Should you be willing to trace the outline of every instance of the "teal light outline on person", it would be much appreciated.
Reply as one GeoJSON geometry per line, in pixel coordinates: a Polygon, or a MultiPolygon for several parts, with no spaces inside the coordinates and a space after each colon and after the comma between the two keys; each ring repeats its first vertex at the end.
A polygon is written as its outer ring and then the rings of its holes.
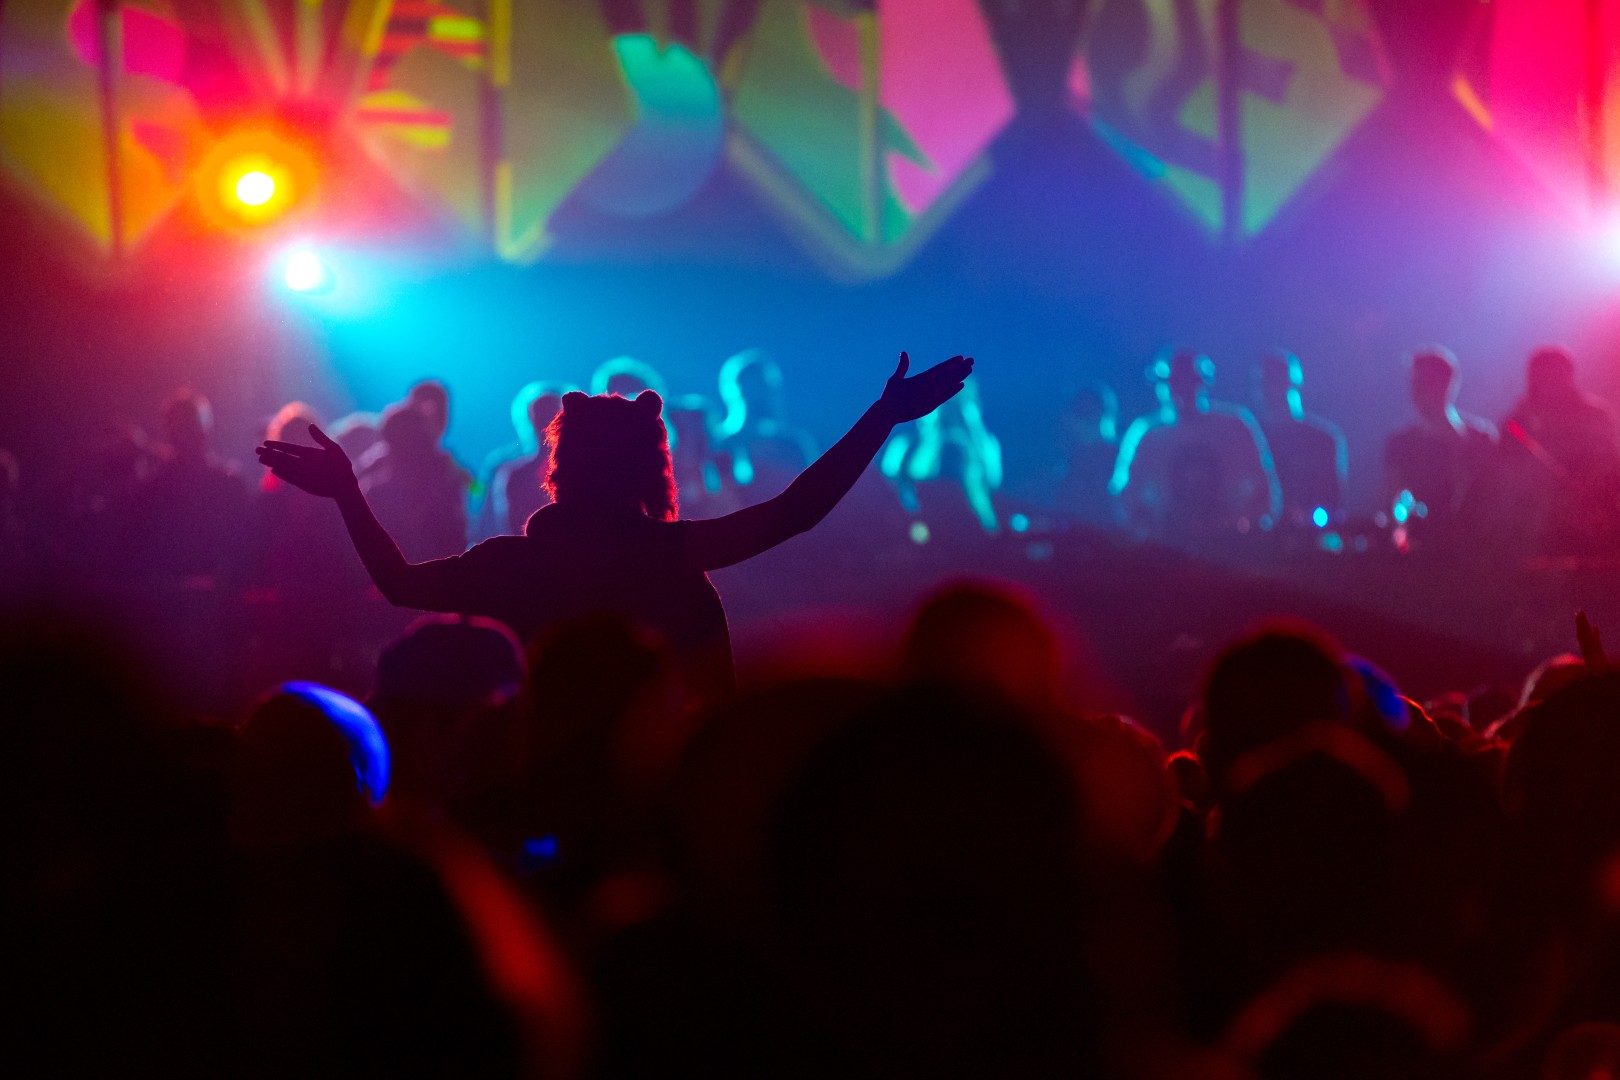
{"type": "Polygon", "coordinates": [[[976,518],[985,532],[999,532],[1000,524],[992,496],[1001,487],[1004,476],[1001,444],[985,425],[975,379],[970,376],[958,396],[916,422],[913,434],[898,430],[880,457],[880,471],[896,484],[903,507],[914,514],[920,510],[914,484],[939,479],[943,450],[948,443],[962,448],[966,466],[960,481],[976,518]]]}
{"type": "Polygon", "coordinates": [[[596,367],[590,378],[590,395],[595,396],[616,392],[631,400],[642,390],[651,389],[658,393],[661,399],[667,399],[668,393],[664,378],[653,366],[630,355],[622,355],[603,362],[596,367]],[[623,376],[634,379],[639,385],[630,394],[621,389],[615,391],[611,385],[614,379],[623,376]]]}
{"type": "MultiPolygon", "coordinates": [[[[1289,349],[1278,347],[1261,354],[1254,371],[1258,416],[1263,426],[1272,419],[1270,404],[1278,376],[1285,382],[1282,398],[1288,419],[1298,423],[1312,424],[1333,438],[1335,456],[1334,465],[1339,498],[1336,507],[1319,506],[1313,509],[1312,522],[1320,528],[1343,514],[1343,503],[1348,487],[1349,452],[1347,442],[1338,426],[1308,412],[1303,405],[1303,366],[1299,356],[1289,349]]],[[[1275,472],[1276,466],[1273,454],[1271,465],[1275,472]]]]}
{"type": "Polygon", "coordinates": [[[514,397],[510,407],[510,418],[524,454],[538,453],[542,439],[542,432],[533,424],[532,413],[534,405],[542,396],[553,395],[558,399],[559,405],[563,394],[578,388],[571,383],[537,380],[524,385],[514,397]]]}
{"type": "Polygon", "coordinates": [[[714,411],[709,400],[698,394],[685,394],[668,403],[665,412],[666,426],[668,430],[672,448],[676,445],[676,431],[681,426],[680,416],[699,416],[707,445],[705,455],[699,467],[702,488],[709,495],[717,495],[724,489],[720,466],[715,456],[717,441],[715,434],[716,424],[714,411]]]}
{"type": "Polygon", "coordinates": [[[718,391],[726,412],[714,432],[715,445],[731,455],[733,478],[738,485],[746,487],[754,482],[756,472],[747,443],[748,435],[785,440],[795,444],[805,463],[816,457],[816,446],[807,434],[784,423],[779,417],[783,379],[781,368],[764,349],[748,348],[734,354],[723,363],[718,375],[718,391]],[[767,399],[756,403],[752,411],[744,388],[744,375],[755,370],[759,373],[767,399]],[[764,411],[767,415],[749,415],[764,411]]]}
{"type": "Polygon", "coordinates": [[[1147,370],[1147,378],[1152,382],[1158,406],[1156,413],[1142,416],[1133,421],[1121,441],[1114,472],[1109,484],[1109,494],[1120,496],[1129,485],[1131,466],[1143,438],[1157,423],[1171,425],[1177,422],[1179,411],[1170,384],[1173,371],[1172,361],[1179,356],[1191,355],[1192,368],[1199,378],[1199,385],[1193,395],[1193,408],[1199,412],[1208,412],[1210,405],[1210,389],[1215,373],[1214,363],[1204,354],[1189,350],[1166,347],[1159,352],[1147,370]]]}
{"type": "Polygon", "coordinates": [[[1282,516],[1282,497],[1271,453],[1258,424],[1248,410],[1236,405],[1215,402],[1210,394],[1216,371],[1214,361],[1198,350],[1176,347],[1162,348],[1145,373],[1153,384],[1158,406],[1156,410],[1133,421],[1122,440],[1109,490],[1111,495],[1122,498],[1131,486],[1131,472],[1141,444],[1149,433],[1159,428],[1176,426],[1183,412],[1198,414],[1220,414],[1240,419],[1248,429],[1258,453],[1260,470],[1265,475],[1268,507],[1256,523],[1262,531],[1270,530],[1282,516]]]}

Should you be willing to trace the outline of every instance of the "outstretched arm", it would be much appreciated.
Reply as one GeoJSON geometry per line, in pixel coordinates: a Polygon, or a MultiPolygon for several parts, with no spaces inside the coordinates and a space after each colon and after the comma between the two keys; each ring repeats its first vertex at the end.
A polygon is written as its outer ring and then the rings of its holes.
{"type": "Polygon", "coordinates": [[[770,500],[720,518],[688,522],[686,561],[689,568],[707,571],[739,563],[815,526],[844,497],[882,446],[895,425],[927,415],[959,391],[973,368],[973,359],[957,356],[908,379],[909,357],[904,352],[882,395],[844,436],[799,475],[787,489],[770,500]]]}
{"type": "Polygon", "coordinates": [[[395,605],[430,610],[449,610],[454,606],[450,598],[439,596],[438,576],[431,571],[432,563],[410,564],[376,517],[360,489],[351,464],[343,449],[313,424],[308,429],[319,446],[313,447],[278,441],[267,441],[255,450],[260,461],[279,478],[311,494],[335,500],[353,544],[374,584],[386,599],[395,605]]]}

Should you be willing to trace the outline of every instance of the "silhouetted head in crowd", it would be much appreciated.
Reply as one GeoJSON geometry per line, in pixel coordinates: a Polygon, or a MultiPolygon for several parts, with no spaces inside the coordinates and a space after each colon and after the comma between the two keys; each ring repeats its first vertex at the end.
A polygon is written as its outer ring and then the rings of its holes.
{"type": "Polygon", "coordinates": [[[552,420],[561,409],[562,396],[568,389],[560,384],[536,381],[525,385],[514,398],[511,407],[511,418],[521,446],[528,454],[539,450],[544,433],[552,420]]]}
{"type": "Polygon", "coordinates": [[[309,425],[320,425],[320,419],[312,407],[301,401],[293,401],[282,406],[267,424],[266,439],[299,443],[312,446],[316,445],[308,434],[309,425]]]}
{"type": "Polygon", "coordinates": [[[1452,407],[1456,397],[1459,380],[1459,368],[1455,357],[1446,348],[1432,347],[1415,353],[1410,360],[1411,399],[1419,416],[1426,421],[1435,424],[1450,424],[1452,407]]]}
{"type": "Polygon", "coordinates": [[[1427,968],[1365,954],[1348,953],[1315,957],[1293,968],[1249,1002],[1234,1020],[1225,1041],[1229,1052],[1252,1067],[1256,1080],[1443,1080],[1463,1077],[1473,1022],[1468,1009],[1452,989],[1427,968]]]}
{"type": "Polygon", "coordinates": [[[341,446],[351,461],[360,462],[364,455],[381,441],[380,420],[374,414],[363,412],[354,412],[339,418],[327,429],[330,437],[341,446]]]}
{"type": "Polygon", "coordinates": [[[1212,668],[1204,693],[1203,729],[1198,750],[1218,791],[1222,788],[1227,770],[1238,757],[1313,722],[1343,723],[1351,717],[1353,688],[1337,645],[1316,629],[1302,624],[1280,623],[1265,626],[1227,649],[1212,668]]]}
{"type": "Polygon", "coordinates": [[[386,445],[389,461],[396,466],[427,462],[435,456],[437,444],[430,425],[432,421],[422,412],[407,405],[395,404],[385,411],[380,428],[380,440],[386,445]]]}
{"type": "Polygon", "coordinates": [[[404,634],[389,645],[378,658],[376,702],[405,703],[457,713],[491,702],[505,700],[521,693],[528,673],[520,643],[507,627],[489,618],[429,614],[414,621],[404,634]]]}
{"type": "Polygon", "coordinates": [[[401,796],[420,805],[437,806],[469,787],[492,783],[491,766],[508,777],[523,769],[527,746],[520,707],[504,718],[496,713],[524,696],[528,671],[521,645],[509,629],[491,619],[430,614],[419,619],[384,650],[378,661],[376,690],[369,703],[389,741],[395,777],[393,787],[401,796]]]}
{"type": "Polygon", "coordinates": [[[443,437],[448,429],[450,404],[448,388],[438,380],[426,380],[412,385],[404,404],[423,415],[427,422],[427,432],[432,443],[436,445],[443,437]]]}
{"type": "Polygon", "coordinates": [[[1354,727],[1319,718],[1241,754],[1220,771],[1219,845],[1251,943],[1262,943],[1273,959],[1360,942],[1391,925],[1413,922],[1412,912],[1399,912],[1393,886],[1395,837],[1412,800],[1410,780],[1397,762],[1354,727]]]}
{"type": "Polygon", "coordinates": [[[1086,382],[1066,402],[1062,417],[1065,439],[1070,446],[1089,446],[1099,444],[1111,444],[1118,441],[1118,397],[1111,387],[1101,382],[1086,382]]]}
{"type": "Polygon", "coordinates": [[[1538,703],[1591,673],[1582,657],[1572,653],[1561,653],[1539,664],[1526,678],[1523,684],[1519,703],[1521,707],[1538,703]]]}
{"type": "Polygon", "coordinates": [[[591,374],[590,391],[592,395],[616,394],[626,398],[634,398],[646,390],[654,390],[661,398],[667,396],[666,384],[661,374],[651,365],[630,356],[621,356],[604,362],[591,374]]]}
{"type": "Polygon", "coordinates": [[[1097,1052],[1094,1006],[1081,926],[1087,903],[1074,783],[1063,763],[1014,713],[958,688],[904,689],[826,738],[788,787],[773,817],[767,861],[781,934],[787,942],[808,1023],[825,1046],[824,1074],[854,1076],[1090,1076],[1097,1052]]]}
{"type": "Polygon", "coordinates": [[[1161,408],[1176,416],[1207,411],[1215,372],[1214,363],[1207,357],[1195,350],[1179,348],[1165,351],[1156,359],[1150,369],[1161,408]]]}
{"type": "Polygon", "coordinates": [[[205,397],[189,389],[182,389],[169,397],[163,404],[162,419],[165,440],[170,452],[176,460],[195,461],[207,458],[213,421],[211,406],[205,397]]]}
{"type": "Polygon", "coordinates": [[[1261,357],[1256,369],[1257,390],[1262,410],[1269,416],[1300,418],[1304,415],[1301,390],[1303,379],[1303,369],[1298,357],[1287,350],[1272,350],[1261,357]]]}
{"type": "Polygon", "coordinates": [[[1620,787],[1614,780],[1620,773],[1620,672],[1611,671],[1580,679],[1531,706],[1521,718],[1521,728],[1510,748],[1503,776],[1504,805],[1519,833],[1522,849],[1537,862],[1536,879],[1568,896],[1567,903],[1582,907],[1601,902],[1611,913],[1620,912],[1620,787]]]}
{"type": "Polygon", "coordinates": [[[563,395],[563,409],[552,421],[546,434],[551,458],[545,480],[545,489],[557,506],[640,512],[656,520],[674,520],[679,512],[667,431],[661,416],[663,401],[655,391],[645,389],[633,400],[614,395],[589,396],[577,391],[563,395]]]}
{"type": "Polygon", "coordinates": [[[1525,398],[1530,405],[1542,407],[1554,407],[1579,401],[1581,396],[1576,384],[1576,371],[1573,357],[1567,349],[1555,345],[1536,349],[1527,362],[1525,398]]]}
{"type": "Polygon", "coordinates": [[[700,395],[690,394],[679,397],[667,411],[667,423],[674,431],[680,454],[695,462],[707,457],[712,452],[712,430],[714,419],[709,402],[700,395]]]}
{"type": "Polygon", "coordinates": [[[742,430],[744,426],[777,419],[781,416],[783,376],[780,365],[762,349],[750,348],[733,355],[724,362],[719,373],[719,383],[721,398],[727,409],[726,430],[731,433],[742,430]]]}
{"type": "Polygon", "coordinates": [[[1045,708],[1056,702],[1061,658],[1056,637],[1029,600],[998,584],[963,582],[937,591],[917,610],[905,643],[904,665],[907,677],[926,681],[990,687],[1027,707],[1045,708]]]}
{"type": "Polygon", "coordinates": [[[389,786],[390,754],[380,727],[367,709],[349,696],[314,683],[286,683],[268,692],[254,707],[239,735],[232,776],[232,838],[237,844],[250,848],[299,848],[362,832],[370,819],[372,804],[382,798],[389,786]]]}

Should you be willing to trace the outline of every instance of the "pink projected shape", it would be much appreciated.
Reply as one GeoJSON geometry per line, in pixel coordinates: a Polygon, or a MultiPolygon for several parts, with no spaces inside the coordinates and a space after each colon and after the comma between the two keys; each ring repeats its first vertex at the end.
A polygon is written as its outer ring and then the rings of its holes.
{"type": "Polygon", "coordinates": [[[893,151],[887,156],[890,173],[900,200],[914,215],[930,207],[979,156],[997,132],[1012,118],[1015,106],[976,0],[915,0],[909,3],[879,3],[881,99],[927,158],[926,166],[893,151]]]}
{"type": "Polygon", "coordinates": [[[1498,132],[1561,196],[1576,202],[1582,197],[1585,177],[1581,102],[1585,76],[1580,63],[1571,61],[1584,55],[1585,5],[1566,5],[1500,0],[1496,7],[1496,30],[1492,44],[1490,98],[1498,132]]]}
{"type": "MultiPolygon", "coordinates": [[[[892,151],[885,155],[897,197],[908,212],[918,215],[938,200],[1013,115],[1014,106],[976,0],[916,0],[881,3],[877,6],[879,103],[893,115],[926,162],[892,151]]],[[[856,22],[813,7],[807,11],[810,35],[829,74],[845,87],[859,93],[863,86],[860,31],[856,22]]]]}
{"type": "Polygon", "coordinates": [[[810,8],[807,13],[810,36],[830,75],[842,85],[855,92],[860,92],[863,80],[859,29],[854,22],[837,16],[821,8],[810,8]]]}
{"type": "MultiPolygon", "coordinates": [[[[185,31],[177,24],[143,8],[126,5],[120,8],[123,61],[122,70],[131,74],[148,76],[170,83],[179,83],[184,72],[186,48],[185,31]]],[[[67,25],[68,40],[76,56],[89,66],[98,68],[102,64],[96,0],[81,0],[70,12],[67,25]]]]}

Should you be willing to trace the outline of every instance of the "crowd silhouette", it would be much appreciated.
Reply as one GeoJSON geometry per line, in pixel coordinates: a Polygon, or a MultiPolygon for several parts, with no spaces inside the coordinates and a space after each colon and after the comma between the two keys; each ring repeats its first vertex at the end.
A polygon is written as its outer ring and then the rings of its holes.
{"type": "MultiPolygon", "coordinates": [[[[1174,731],[1094,707],[1105,671],[1073,684],[1074,646],[1049,598],[974,575],[973,543],[1050,521],[1173,543],[1347,529],[1344,436],[1304,407],[1301,360],[1281,351],[1256,365],[1256,411],[1214,399],[1208,358],[1176,349],[1154,363],[1161,408],[1127,426],[1110,387],[1083,385],[1063,408],[1063,445],[1039,502],[1004,496],[1000,443],[973,385],[995,374],[957,356],[912,375],[907,355],[849,431],[821,454],[784,416],[781,370],[761,352],[735,356],[719,399],[668,396],[640,361],[609,361],[589,394],[562,383],[531,383],[516,396],[513,441],[470,472],[443,446],[453,401],[443,383],[425,381],[381,414],[325,423],[308,404],[289,402],[267,425],[252,484],[211,446],[209,403],[188,389],[164,402],[162,443],[117,430],[64,488],[59,523],[30,516],[17,496],[24,461],[0,454],[0,551],[93,577],[110,558],[131,589],[197,616],[122,627],[22,588],[0,629],[0,735],[6,755],[8,1073],[595,1078],[792,1077],[1595,1080],[1620,1074],[1620,676],[1586,616],[1523,679],[1422,700],[1314,624],[1273,618],[1220,647],[1174,731]],[[844,514],[948,542],[956,580],[910,602],[910,618],[857,666],[808,646],[739,680],[727,614],[709,572],[794,551],[783,543],[844,514]],[[162,624],[218,628],[209,604],[252,627],[238,636],[196,630],[157,664],[146,640],[162,624]],[[257,681],[251,702],[205,691],[226,677],[257,681]],[[387,616],[361,600],[371,591],[421,616],[387,616]]],[[[1569,354],[1545,348],[1530,358],[1525,396],[1498,428],[1456,408],[1457,359],[1427,348],[1410,362],[1415,424],[1388,442],[1388,550],[1435,554],[1488,535],[1524,554],[1600,551],[1620,514],[1620,453],[1609,408],[1580,390],[1569,354]]]]}

